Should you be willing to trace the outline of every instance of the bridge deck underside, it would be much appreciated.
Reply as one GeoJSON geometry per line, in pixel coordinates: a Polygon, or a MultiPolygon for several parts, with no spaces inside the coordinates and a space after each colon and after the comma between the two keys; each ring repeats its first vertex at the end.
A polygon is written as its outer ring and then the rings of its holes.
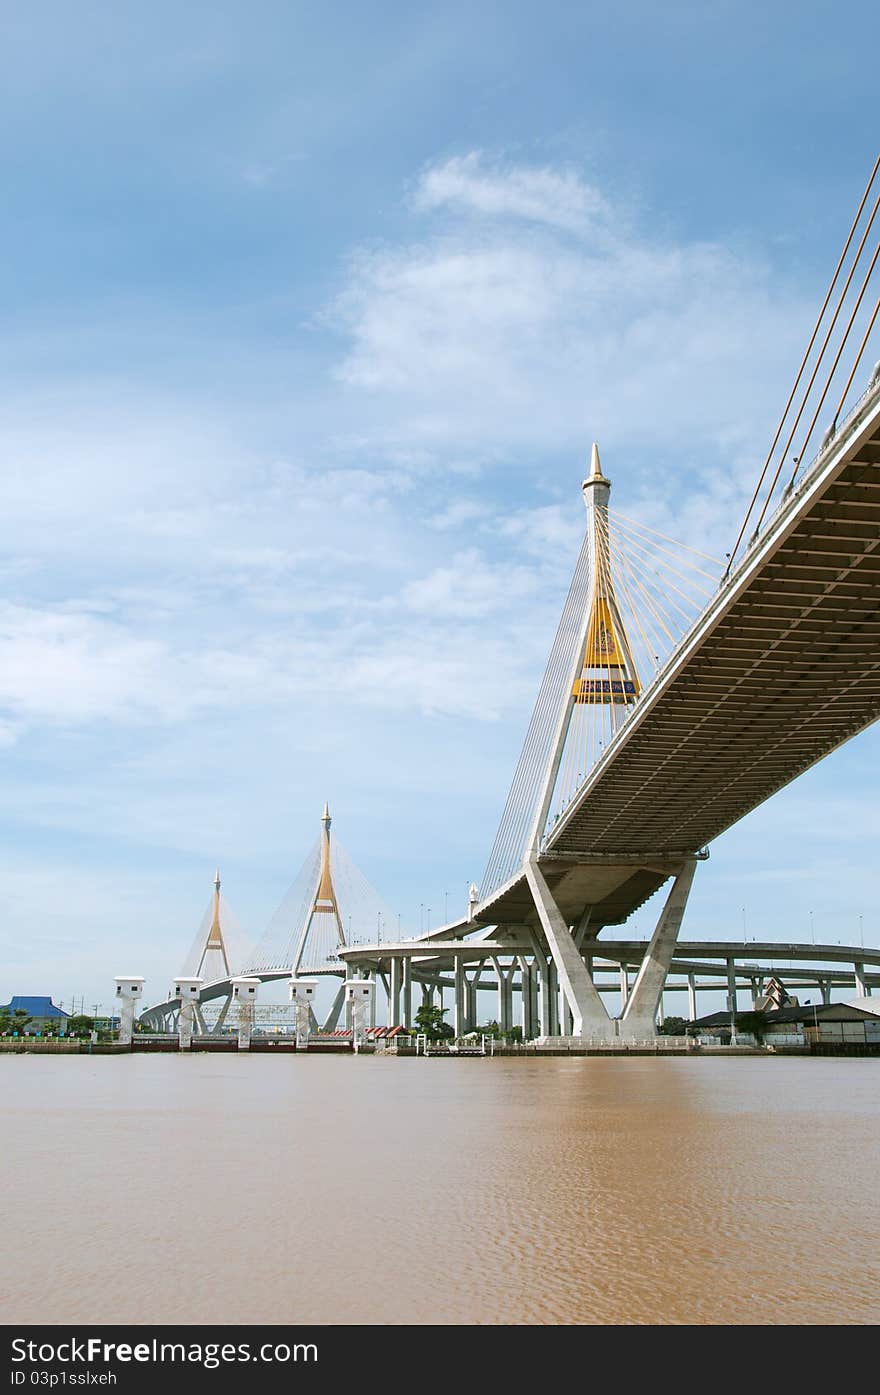
{"type": "Polygon", "coordinates": [[[549,843],[551,852],[572,855],[642,848],[656,851],[698,849],[880,715],[880,429],[876,427],[849,460],[675,674],[646,715],[620,743],[614,758],[549,843]]]}
{"type": "MultiPolygon", "coordinates": [[[[653,870],[636,864],[599,867],[555,860],[544,860],[541,868],[556,903],[569,924],[576,922],[588,905],[591,909],[590,925],[600,926],[621,924],[640,906],[652,896],[675,868],[676,863],[667,868],[653,870]]],[[[475,918],[476,925],[488,925],[500,923],[531,925],[538,930],[539,920],[528,884],[522,876],[500,896],[481,907],[475,918]]]]}

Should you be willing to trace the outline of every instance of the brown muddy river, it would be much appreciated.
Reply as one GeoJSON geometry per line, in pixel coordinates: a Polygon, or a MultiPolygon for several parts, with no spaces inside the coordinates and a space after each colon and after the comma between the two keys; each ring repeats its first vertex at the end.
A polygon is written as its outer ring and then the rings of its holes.
{"type": "Polygon", "coordinates": [[[875,1323],[880,1321],[880,1220],[874,1194],[880,1167],[880,1059],[410,1059],[193,1055],[115,1057],[0,1057],[3,1100],[2,1182],[5,1265],[2,1319],[7,1322],[120,1323],[875,1323]]]}

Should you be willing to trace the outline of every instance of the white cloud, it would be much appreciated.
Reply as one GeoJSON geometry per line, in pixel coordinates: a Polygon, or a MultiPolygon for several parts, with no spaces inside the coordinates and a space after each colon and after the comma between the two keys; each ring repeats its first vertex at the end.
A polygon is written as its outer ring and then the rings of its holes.
{"type": "Polygon", "coordinates": [[[0,606],[0,704],[18,719],[73,721],[117,716],[143,707],[145,692],[155,691],[155,672],[161,660],[161,648],[155,641],[135,639],[118,626],[86,613],[77,614],[65,609],[43,610],[8,604],[0,606]]]}
{"type": "Polygon", "coordinates": [[[489,166],[480,152],[475,151],[428,167],[421,175],[412,197],[412,207],[425,212],[444,208],[496,218],[519,219],[581,233],[606,220],[610,213],[609,205],[598,189],[588,184],[573,170],[511,165],[489,166]]]}
{"type": "Polygon", "coordinates": [[[453,208],[463,216],[453,225],[433,225],[422,238],[359,252],[352,261],[347,285],[332,306],[331,322],[349,341],[336,371],[340,380],[373,403],[372,422],[381,418],[374,404],[383,403],[385,436],[445,451],[484,449],[515,453],[583,450],[591,438],[668,449],[686,442],[693,458],[757,453],[768,431],[811,312],[779,273],[760,259],[711,242],[672,243],[650,229],[637,229],[572,172],[486,165],[476,154],[437,165],[422,175],[414,200],[427,214],[453,208]],[[601,206],[603,217],[600,230],[586,213],[601,206]]]}
{"type": "Polygon", "coordinates": [[[507,562],[493,565],[475,549],[468,549],[454,554],[449,563],[409,583],[403,589],[401,599],[403,606],[418,614],[427,614],[437,618],[479,621],[492,614],[510,615],[524,598],[534,595],[537,580],[534,569],[507,562]]]}

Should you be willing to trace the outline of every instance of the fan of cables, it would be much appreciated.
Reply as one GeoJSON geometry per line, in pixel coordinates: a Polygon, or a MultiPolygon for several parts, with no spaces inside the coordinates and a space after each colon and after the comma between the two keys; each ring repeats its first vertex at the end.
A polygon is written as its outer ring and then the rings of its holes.
{"type": "Polygon", "coordinates": [[[758,537],[773,507],[784,499],[864,405],[880,388],[880,360],[876,363],[860,396],[857,375],[880,317],[880,303],[875,276],[880,252],[878,232],[880,155],[875,162],[805,350],[727,565],[729,571],[748,532],[750,546],[758,537]],[[824,413],[827,423],[813,459],[807,454],[817,438],[817,426],[824,413]]]}

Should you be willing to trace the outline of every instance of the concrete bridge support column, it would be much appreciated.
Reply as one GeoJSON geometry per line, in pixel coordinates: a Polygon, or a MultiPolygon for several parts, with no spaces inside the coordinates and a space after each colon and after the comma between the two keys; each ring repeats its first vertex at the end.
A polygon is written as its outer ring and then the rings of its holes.
{"type": "Polygon", "coordinates": [[[402,961],[402,985],[403,1007],[403,1025],[407,1028],[412,1027],[412,958],[407,958],[402,961]]]}
{"type": "Polygon", "coordinates": [[[560,988],[557,969],[555,963],[551,957],[547,964],[547,972],[550,1036],[559,1036],[561,1032],[559,1007],[560,1003],[560,988]]]}
{"type": "Polygon", "coordinates": [[[483,967],[481,963],[471,970],[470,976],[465,971],[466,985],[466,1032],[476,1031],[479,1021],[478,992],[478,985],[482,976],[483,967]]]}
{"type": "Polygon", "coordinates": [[[549,966],[544,954],[536,955],[535,961],[539,994],[539,1033],[542,1038],[553,1034],[552,1027],[551,998],[549,966]]]}
{"type": "Polygon", "coordinates": [[[857,996],[869,996],[868,986],[865,977],[864,963],[854,963],[854,971],[856,990],[857,996]]]}
{"type": "Polygon", "coordinates": [[[533,960],[530,966],[528,985],[529,991],[529,1010],[532,1036],[537,1038],[540,1028],[539,1003],[539,978],[537,965],[533,960]]]}
{"type": "Polygon", "coordinates": [[[513,970],[512,968],[505,974],[503,988],[500,994],[501,1000],[500,1004],[501,1014],[499,1018],[499,1024],[503,1030],[509,1032],[513,1026],[513,970]]]}
{"type": "Polygon", "coordinates": [[[118,976],[114,979],[116,986],[116,997],[119,1008],[120,1023],[118,1039],[121,1045],[131,1045],[134,1028],[134,1018],[136,1005],[143,996],[145,978],[134,976],[118,976]]]}
{"type": "Polygon", "coordinates": [[[534,1034],[532,979],[532,970],[529,961],[521,956],[519,960],[520,970],[520,1026],[524,1040],[530,1040],[534,1034]]]}
{"type": "Polygon", "coordinates": [[[629,982],[628,969],[626,965],[621,964],[619,971],[619,975],[621,1006],[621,1016],[626,1008],[629,996],[629,982]]]}
{"type": "Polygon", "coordinates": [[[821,993],[822,1001],[823,1005],[828,1006],[831,1002],[831,985],[827,978],[819,981],[818,985],[821,993]]]}
{"type": "Polygon", "coordinates": [[[582,956],[576,947],[570,930],[552,896],[548,885],[538,865],[537,858],[532,857],[525,863],[525,872],[546,939],[568,1002],[572,1012],[574,1036],[611,1037],[615,1028],[586,969],[582,956]]]}
{"type": "Polygon", "coordinates": [[[737,988],[735,964],[735,960],[731,958],[726,961],[727,965],[727,1011],[734,1014],[738,1010],[737,997],[737,988]]]}
{"type": "Polygon", "coordinates": [[[507,1031],[510,1027],[510,999],[508,975],[497,958],[493,958],[492,964],[496,974],[497,986],[496,1018],[501,1029],[507,1031]]]}
{"type": "Polygon", "coordinates": [[[560,984],[559,993],[559,1007],[560,1035],[569,1036],[573,1035],[573,1020],[571,1010],[565,997],[564,992],[560,984]]]}
{"type": "Polygon", "coordinates": [[[335,994],[332,1004],[323,1024],[323,1031],[330,1033],[336,1031],[343,1008],[345,1005],[347,1017],[347,1005],[345,997],[345,984],[344,981],[335,994]]]}
{"type": "Polygon", "coordinates": [[[655,1034],[657,1013],[661,1007],[663,989],[672,959],[694,875],[695,861],[689,860],[683,866],[675,878],[620,1021],[619,1035],[629,1037],[650,1037],[655,1034]]]}
{"type": "Polygon", "coordinates": [[[423,982],[421,985],[421,995],[422,999],[421,1006],[424,1008],[432,1008],[434,1004],[434,990],[432,985],[423,982]]]}
{"type": "Polygon", "coordinates": [[[466,1034],[467,986],[464,962],[458,955],[455,961],[455,981],[453,1029],[456,1039],[466,1034]]]}
{"type": "Polygon", "coordinates": [[[687,981],[688,985],[688,1017],[691,1022],[697,1018],[696,990],[696,975],[689,972],[687,981]]]}
{"type": "Polygon", "coordinates": [[[400,1026],[400,1003],[402,976],[401,971],[401,960],[394,956],[390,962],[390,984],[388,1002],[387,1026],[400,1026]]]}
{"type": "Polygon", "coordinates": [[[230,1007],[234,999],[231,990],[225,999],[219,1015],[215,1024],[215,1032],[219,1032],[224,1028],[230,1007]]]}

